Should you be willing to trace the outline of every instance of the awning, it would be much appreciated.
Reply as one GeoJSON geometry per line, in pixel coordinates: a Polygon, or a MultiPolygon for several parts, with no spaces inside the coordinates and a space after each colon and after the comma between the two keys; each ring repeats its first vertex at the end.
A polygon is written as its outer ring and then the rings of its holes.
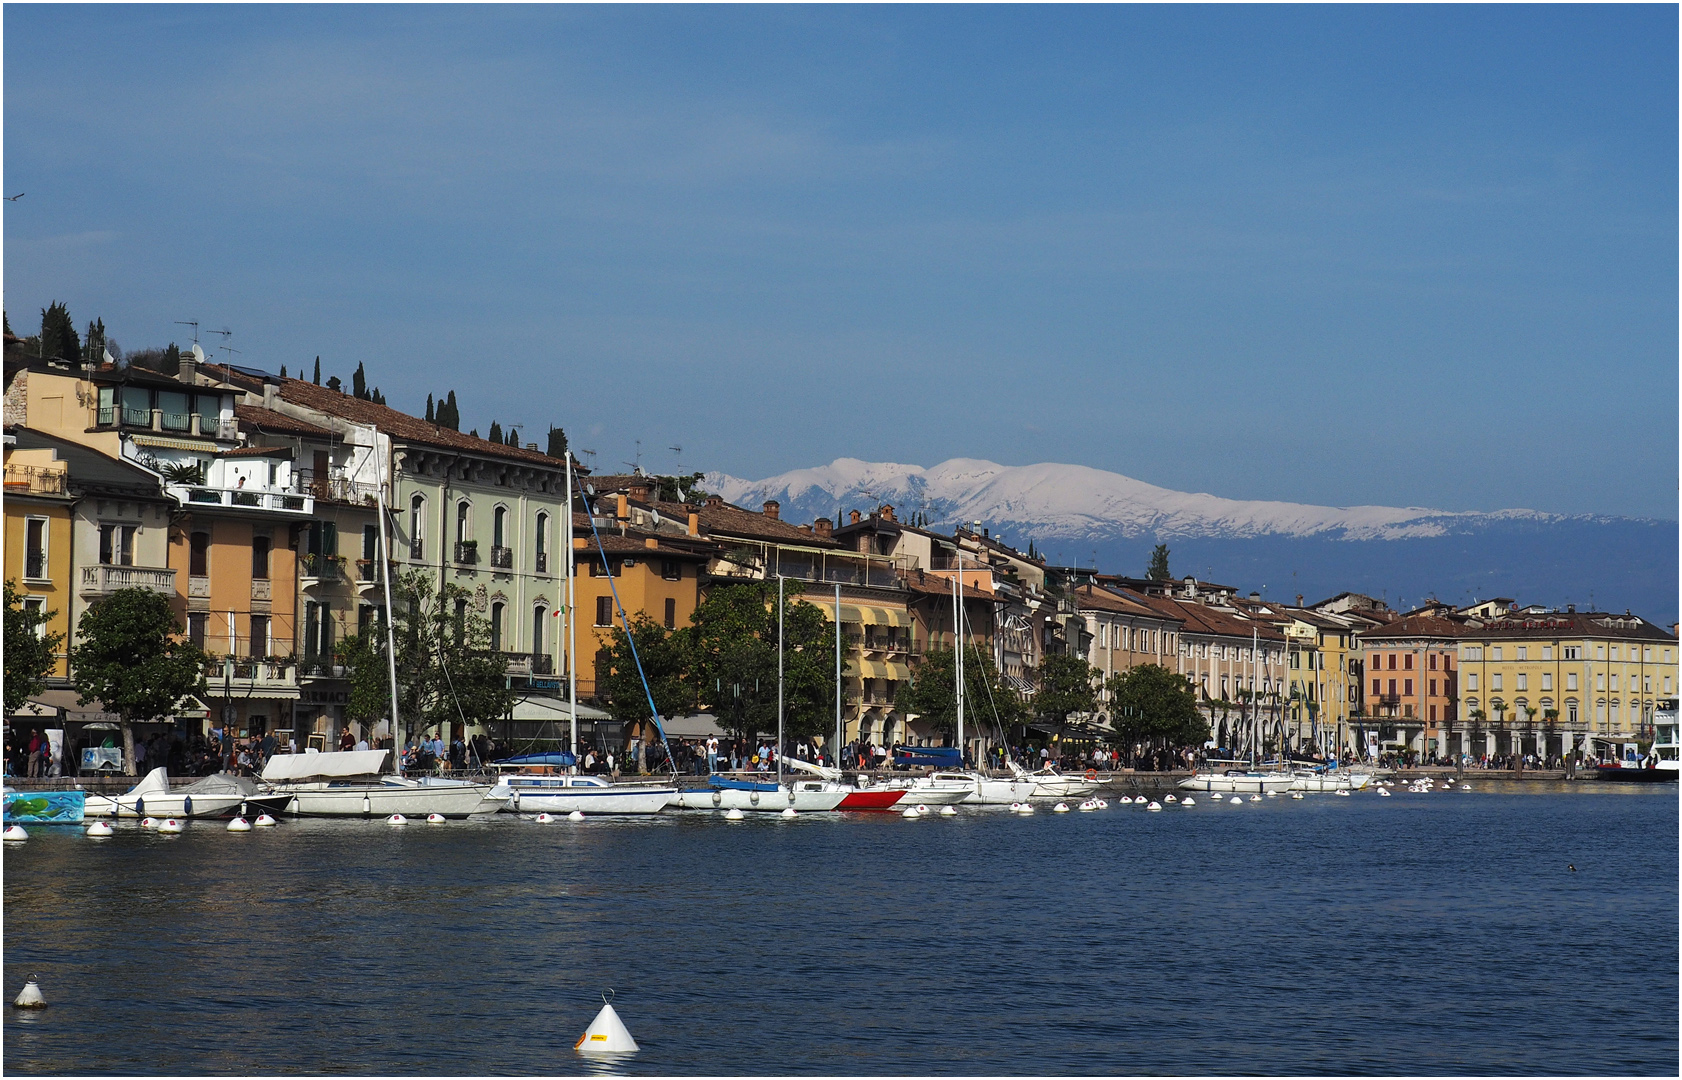
{"type": "Polygon", "coordinates": [[[130,440],[137,446],[163,448],[210,453],[218,453],[219,447],[214,443],[191,439],[141,435],[133,435],[130,440]]]}
{"type": "Polygon", "coordinates": [[[909,667],[902,663],[862,660],[855,660],[850,663],[864,678],[886,679],[901,681],[910,681],[911,675],[909,667]]]}
{"type": "MultiPolygon", "coordinates": [[[[913,622],[907,611],[893,608],[842,603],[840,607],[842,623],[870,626],[912,627],[913,622]]],[[[834,603],[824,604],[812,599],[810,602],[824,612],[825,616],[833,621],[835,610],[834,603]]]]}
{"type": "Polygon", "coordinates": [[[727,734],[719,725],[714,715],[702,713],[689,716],[662,718],[662,726],[666,734],[671,737],[690,738],[723,737],[727,734]]]}

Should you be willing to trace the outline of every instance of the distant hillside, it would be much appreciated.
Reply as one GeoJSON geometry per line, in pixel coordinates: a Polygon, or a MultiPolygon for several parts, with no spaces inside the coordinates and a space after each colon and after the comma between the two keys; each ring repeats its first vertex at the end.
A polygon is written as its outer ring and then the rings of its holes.
{"type": "Polygon", "coordinates": [[[757,481],[713,473],[707,487],[740,505],[755,507],[769,498],[781,501],[785,518],[804,521],[890,502],[903,517],[922,510],[937,529],[977,520],[1024,550],[1030,540],[1053,562],[1096,565],[1107,571],[1142,574],[1153,543],[1169,543],[1175,575],[1192,574],[1286,598],[1302,593],[1310,602],[1350,588],[1410,603],[1431,594],[1452,602],[1505,594],[1530,602],[1632,609],[1659,622],[1677,619],[1678,528],[1677,521],[1554,514],[1518,508],[1479,513],[1375,506],[1339,507],[1229,499],[1160,488],[1119,474],[1079,466],[1047,463],[1014,468],[974,459],[955,459],[930,468],[846,459],[757,481]]]}

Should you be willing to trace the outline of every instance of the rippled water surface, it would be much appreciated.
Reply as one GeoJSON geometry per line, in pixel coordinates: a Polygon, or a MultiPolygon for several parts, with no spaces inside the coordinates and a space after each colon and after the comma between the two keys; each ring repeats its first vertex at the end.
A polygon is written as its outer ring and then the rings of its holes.
{"type": "Polygon", "coordinates": [[[604,1068],[635,1073],[1678,1073],[1678,792],[1632,788],[1481,783],[1475,792],[1286,799],[1150,813],[1132,808],[1020,818],[995,810],[907,821],[893,815],[818,815],[728,823],[709,813],[543,825],[512,817],[442,825],[308,821],[237,835],[203,823],[173,838],[126,827],[106,841],[45,827],[4,852],[4,979],[8,999],[34,971],[51,1005],[37,1015],[6,1009],[3,1058],[7,1073],[572,1073],[604,1068]],[[627,1061],[589,1066],[571,1051],[607,988],[643,1051],[627,1061]]]}

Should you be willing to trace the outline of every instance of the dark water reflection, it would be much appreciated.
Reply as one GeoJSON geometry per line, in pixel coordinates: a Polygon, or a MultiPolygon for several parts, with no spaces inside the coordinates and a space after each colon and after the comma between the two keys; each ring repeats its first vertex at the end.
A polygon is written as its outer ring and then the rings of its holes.
{"type": "Polygon", "coordinates": [[[4,1060],[8,1073],[961,1073],[1677,1073],[1678,1063],[1678,799],[1676,791],[1484,784],[1474,793],[1282,800],[1151,814],[1129,809],[1020,819],[994,811],[909,822],[890,815],[725,821],[706,814],[545,826],[510,818],[439,826],[311,821],[240,835],[202,824],[175,838],[124,830],[104,842],[46,828],[5,852],[5,993],[36,971],[52,1006],[35,1016],[6,1010],[4,1060]],[[570,1050],[608,988],[643,1052],[621,1063],[587,1064],[570,1050]]]}

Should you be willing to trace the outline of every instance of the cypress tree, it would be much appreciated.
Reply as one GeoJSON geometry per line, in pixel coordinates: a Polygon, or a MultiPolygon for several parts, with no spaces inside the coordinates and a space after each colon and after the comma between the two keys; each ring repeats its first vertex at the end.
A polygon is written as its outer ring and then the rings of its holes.
{"type": "Polygon", "coordinates": [[[429,423],[435,423],[433,396],[429,393],[426,404],[425,417],[425,421],[429,423]]]}
{"type": "Polygon", "coordinates": [[[288,377],[287,372],[287,367],[283,364],[280,369],[279,375],[282,380],[286,379],[288,377]]]}
{"type": "Polygon", "coordinates": [[[460,416],[455,394],[452,389],[437,410],[437,421],[439,425],[454,430],[459,431],[460,416]]]}
{"type": "Polygon", "coordinates": [[[88,324],[86,334],[83,340],[83,354],[88,361],[97,364],[102,362],[106,346],[105,329],[102,319],[98,319],[88,324]]]}
{"type": "Polygon", "coordinates": [[[319,355],[315,358],[313,380],[314,384],[321,385],[321,368],[319,355]]]}
{"type": "Polygon", "coordinates": [[[547,455],[556,458],[563,458],[566,454],[568,443],[563,429],[552,424],[548,431],[547,440],[547,455]]]}
{"type": "Polygon", "coordinates": [[[517,429],[510,427],[507,432],[506,439],[507,445],[518,447],[520,445],[519,436],[517,429]]]}
{"type": "Polygon", "coordinates": [[[47,308],[43,309],[39,345],[41,357],[47,359],[60,358],[74,365],[81,361],[81,344],[65,304],[55,301],[47,308]]]}
{"type": "Polygon", "coordinates": [[[382,406],[386,405],[386,400],[377,385],[373,390],[371,396],[371,400],[375,403],[382,406]]]}
{"type": "Polygon", "coordinates": [[[359,399],[368,399],[367,387],[363,363],[359,362],[358,366],[353,375],[353,396],[359,399]]]}
{"type": "Polygon", "coordinates": [[[492,443],[499,443],[503,442],[503,433],[500,425],[498,421],[493,420],[490,424],[488,438],[492,443]]]}

